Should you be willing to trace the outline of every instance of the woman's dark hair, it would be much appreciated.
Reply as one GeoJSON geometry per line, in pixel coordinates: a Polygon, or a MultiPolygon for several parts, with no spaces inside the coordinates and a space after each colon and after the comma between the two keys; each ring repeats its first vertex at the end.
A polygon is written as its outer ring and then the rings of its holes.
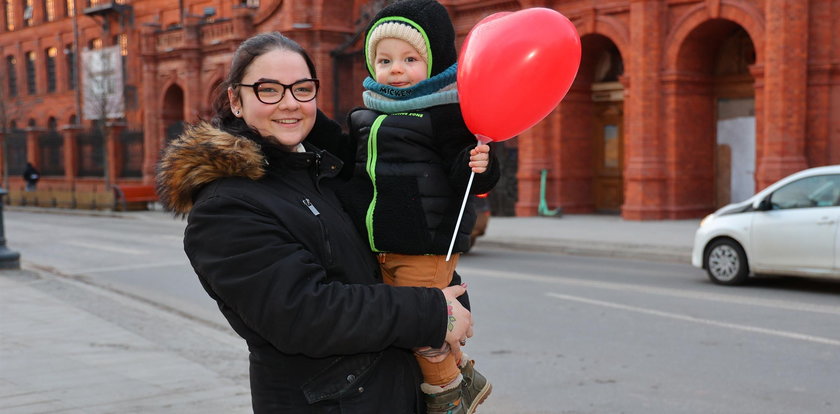
{"type": "MultiPolygon", "coordinates": [[[[274,50],[287,50],[298,54],[303,57],[312,78],[317,78],[314,64],[307,52],[295,41],[277,32],[270,32],[255,35],[246,40],[238,47],[233,56],[231,67],[227,77],[218,87],[216,98],[213,104],[214,115],[213,124],[217,127],[236,135],[250,135],[253,131],[244,120],[233,115],[228,97],[227,90],[230,86],[241,82],[247,69],[257,57],[274,50]]],[[[240,89],[235,87],[234,94],[238,97],[240,89]]]]}

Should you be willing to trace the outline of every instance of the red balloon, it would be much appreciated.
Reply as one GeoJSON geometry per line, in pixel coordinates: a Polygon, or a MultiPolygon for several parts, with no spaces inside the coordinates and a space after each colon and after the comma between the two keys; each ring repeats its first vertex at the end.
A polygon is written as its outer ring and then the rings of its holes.
{"type": "Polygon", "coordinates": [[[557,106],[568,91],[576,75],[581,59],[580,37],[571,21],[560,13],[546,8],[530,8],[518,11],[497,13],[482,19],[467,35],[458,60],[457,81],[461,108],[467,127],[483,141],[503,141],[511,138],[530,128],[544,118],[557,106]]]}

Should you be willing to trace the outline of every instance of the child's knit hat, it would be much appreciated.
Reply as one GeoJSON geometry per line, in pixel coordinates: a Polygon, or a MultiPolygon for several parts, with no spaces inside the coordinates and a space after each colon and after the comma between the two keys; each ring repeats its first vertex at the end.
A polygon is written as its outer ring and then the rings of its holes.
{"type": "Polygon", "coordinates": [[[385,38],[395,38],[403,40],[410,44],[416,49],[428,66],[428,78],[437,75],[455,63],[457,58],[454,42],[455,37],[454,28],[445,7],[434,0],[401,0],[387,6],[378,12],[372,21],[368,29],[365,43],[365,55],[368,68],[371,76],[375,77],[374,64],[376,45],[385,38]]]}

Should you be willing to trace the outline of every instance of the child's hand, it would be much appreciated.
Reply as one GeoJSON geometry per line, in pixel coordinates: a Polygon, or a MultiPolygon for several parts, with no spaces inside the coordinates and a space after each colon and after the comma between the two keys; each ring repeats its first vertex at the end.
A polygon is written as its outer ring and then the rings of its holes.
{"type": "Polygon", "coordinates": [[[469,165],[474,173],[480,174],[486,171],[489,164],[489,153],[490,149],[489,145],[485,144],[480,144],[470,151],[470,160],[469,165]]]}

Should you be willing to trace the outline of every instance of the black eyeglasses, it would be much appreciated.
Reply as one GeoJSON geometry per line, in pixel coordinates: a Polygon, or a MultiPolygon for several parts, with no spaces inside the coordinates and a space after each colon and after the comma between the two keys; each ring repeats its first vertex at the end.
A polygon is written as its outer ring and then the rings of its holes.
{"type": "Polygon", "coordinates": [[[319,79],[304,79],[288,85],[272,81],[264,81],[247,84],[240,83],[235,86],[240,86],[251,87],[254,91],[255,95],[259,101],[265,104],[275,104],[281,101],[285,95],[287,88],[291,93],[293,98],[299,102],[308,102],[312,100],[316,97],[319,86],[319,79]]]}

